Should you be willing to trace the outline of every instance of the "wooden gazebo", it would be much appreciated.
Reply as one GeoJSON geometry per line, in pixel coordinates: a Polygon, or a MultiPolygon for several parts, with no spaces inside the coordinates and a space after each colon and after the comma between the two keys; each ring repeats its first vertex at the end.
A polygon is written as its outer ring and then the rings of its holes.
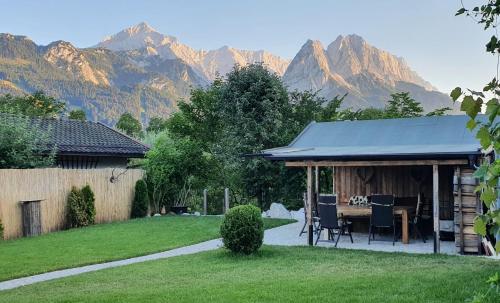
{"type": "MultiPolygon", "coordinates": [[[[441,116],[398,119],[310,123],[290,145],[262,151],[263,156],[274,161],[285,161],[287,167],[301,167],[307,169],[307,194],[308,242],[311,246],[313,242],[312,202],[315,192],[319,194],[319,169],[332,169],[332,193],[338,196],[338,203],[347,203],[347,197],[354,195],[369,195],[377,193],[392,194],[397,197],[431,197],[434,244],[434,252],[440,252],[440,207],[450,209],[450,218],[454,223],[455,240],[458,253],[480,253],[481,238],[472,231],[473,217],[482,211],[480,202],[473,190],[476,182],[472,176],[474,166],[484,156],[474,135],[465,128],[467,116],[441,116]]],[[[403,236],[408,227],[403,224],[403,236]]],[[[403,242],[409,241],[403,237],[403,242]]]]}

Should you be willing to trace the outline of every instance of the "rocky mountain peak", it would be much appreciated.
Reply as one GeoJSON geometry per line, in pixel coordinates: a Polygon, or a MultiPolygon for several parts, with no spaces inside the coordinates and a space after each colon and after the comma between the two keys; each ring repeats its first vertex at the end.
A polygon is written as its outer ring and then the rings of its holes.
{"type": "Polygon", "coordinates": [[[50,51],[50,50],[55,49],[67,49],[72,51],[73,52],[77,52],[77,48],[74,46],[69,42],[61,40],[57,40],[59,41],[55,41],[47,45],[45,48],[50,51]]]}
{"type": "Polygon", "coordinates": [[[326,52],[328,57],[331,61],[331,69],[345,78],[356,76],[362,74],[368,74],[377,79],[392,86],[401,81],[416,84],[423,87],[428,90],[436,90],[430,84],[421,78],[418,74],[411,70],[404,60],[386,51],[377,48],[369,44],[362,37],[352,34],[347,36],[338,36],[333,42],[328,45],[326,52]]]}
{"type": "Polygon", "coordinates": [[[344,91],[350,89],[350,85],[340,76],[331,70],[331,63],[324,50],[322,43],[316,40],[307,40],[289,65],[283,77],[284,82],[291,88],[301,91],[306,90],[310,90],[314,91],[321,90],[325,97],[329,97],[334,92],[339,90],[344,91]]]}
{"type": "MultiPolygon", "coordinates": [[[[344,105],[356,108],[370,106],[383,106],[391,93],[403,87],[411,89],[414,95],[423,95],[435,89],[408,66],[404,60],[386,51],[374,47],[361,37],[357,35],[352,34],[345,36],[339,36],[324,49],[320,41],[307,40],[289,65],[283,77],[284,81],[291,89],[320,91],[320,94],[327,98],[349,94],[344,105]]],[[[450,98],[433,93],[433,97],[444,103],[448,102],[450,98]]],[[[422,100],[426,109],[426,101],[422,100]]]]}
{"type": "Polygon", "coordinates": [[[115,51],[124,51],[144,48],[150,46],[158,47],[164,45],[178,41],[175,37],[164,35],[158,32],[146,23],[142,22],[134,26],[125,29],[114,35],[107,37],[95,46],[109,49],[115,51]]]}
{"type": "Polygon", "coordinates": [[[344,45],[349,46],[353,46],[354,48],[358,48],[363,47],[363,45],[367,43],[361,36],[354,34],[350,34],[346,36],[340,35],[329,45],[330,48],[330,45],[337,45],[341,47],[344,45]]]}
{"type": "Polygon", "coordinates": [[[8,33],[0,33],[0,38],[7,40],[18,41],[22,41],[24,40],[33,42],[32,41],[32,40],[26,36],[22,35],[15,35],[8,33]]]}
{"type": "Polygon", "coordinates": [[[134,57],[137,62],[145,62],[148,56],[158,56],[164,60],[179,59],[190,65],[200,76],[208,80],[213,80],[217,74],[224,75],[232,69],[235,63],[243,66],[250,63],[263,62],[271,70],[282,76],[288,65],[289,61],[267,52],[261,50],[257,51],[243,50],[231,47],[226,45],[214,50],[207,51],[194,49],[185,44],[181,43],[174,37],[161,34],[144,22],[128,28],[116,34],[103,40],[96,46],[116,51],[129,51],[144,50],[139,52],[134,52],[134,57]],[[137,57],[139,53],[147,56],[141,59],[137,57]]]}
{"type": "Polygon", "coordinates": [[[157,31],[148,24],[146,22],[142,22],[134,26],[128,28],[124,30],[130,34],[128,35],[135,35],[143,33],[150,33],[154,32],[158,33],[157,31]]]}
{"type": "Polygon", "coordinates": [[[301,48],[288,67],[287,71],[293,69],[297,66],[302,70],[304,66],[308,66],[312,67],[314,64],[318,68],[328,73],[330,72],[330,65],[329,60],[325,54],[322,43],[317,40],[310,40],[309,38],[301,48]]]}
{"type": "Polygon", "coordinates": [[[43,58],[58,68],[66,71],[74,75],[79,78],[97,85],[109,86],[110,84],[105,73],[97,69],[92,68],[90,63],[85,56],[84,53],[75,47],[71,43],[60,40],[51,43],[45,47],[43,58]]]}
{"type": "Polygon", "coordinates": [[[316,40],[308,39],[304,44],[299,52],[299,53],[304,50],[308,50],[309,49],[317,51],[320,50],[322,51],[323,50],[323,46],[321,42],[318,40],[316,40]]]}
{"type": "Polygon", "coordinates": [[[38,89],[55,92],[55,97],[68,100],[70,106],[83,107],[97,119],[110,122],[115,121],[122,112],[142,112],[144,121],[153,116],[167,115],[176,110],[176,100],[188,97],[192,88],[205,86],[218,74],[223,76],[233,68],[234,64],[245,65],[256,62],[263,62],[265,66],[283,77],[283,81],[290,89],[319,91],[319,95],[329,99],[347,94],[342,106],[356,109],[370,107],[384,107],[391,94],[400,91],[409,92],[427,111],[446,106],[453,107],[453,103],[447,95],[434,91],[432,86],[416,74],[403,59],[371,45],[361,37],[356,35],[339,36],[326,47],[318,40],[307,40],[291,62],[264,50],[246,50],[226,46],[208,51],[194,49],[173,37],[161,34],[146,23],[140,23],[121,31],[98,44],[99,48],[80,49],[65,41],[57,41],[45,46],[38,45],[24,36],[0,34],[0,85],[0,92],[18,93],[22,90],[29,92],[38,89]]]}

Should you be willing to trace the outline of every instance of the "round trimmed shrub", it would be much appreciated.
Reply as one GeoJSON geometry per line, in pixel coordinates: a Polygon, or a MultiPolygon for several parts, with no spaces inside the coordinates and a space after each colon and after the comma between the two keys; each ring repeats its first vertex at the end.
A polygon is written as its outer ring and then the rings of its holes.
{"type": "Polygon", "coordinates": [[[220,229],[223,242],[225,247],[236,253],[250,254],[256,252],[261,246],[263,242],[264,232],[264,223],[261,214],[260,209],[252,205],[241,205],[230,209],[225,215],[220,229]]]}
{"type": "Polygon", "coordinates": [[[145,181],[139,178],[135,185],[135,190],[134,199],[132,205],[131,218],[138,218],[147,216],[148,209],[150,202],[148,192],[147,185],[145,181]]]}

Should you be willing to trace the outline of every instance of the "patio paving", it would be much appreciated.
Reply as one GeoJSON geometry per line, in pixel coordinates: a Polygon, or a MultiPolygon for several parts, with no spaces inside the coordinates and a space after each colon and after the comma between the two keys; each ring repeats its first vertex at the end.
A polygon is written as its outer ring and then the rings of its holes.
{"type": "MultiPolygon", "coordinates": [[[[391,236],[381,236],[376,235],[376,240],[368,246],[368,234],[364,233],[352,233],[354,243],[351,243],[348,236],[341,236],[337,248],[342,248],[377,251],[392,252],[421,253],[433,253],[433,243],[432,238],[428,239],[427,243],[423,243],[421,239],[410,239],[410,244],[403,244],[400,239],[393,247],[392,242],[391,236]]],[[[303,246],[307,245],[307,234],[298,237],[304,222],[299,222],[282,226],[266,231],[264,240],[264,244],[273,245],[296,246],[303,246]]],[[[440,241],[441,254],[456,254],[455,243],[452,241],[440,241]]],[[[321,239],[317,246],[326,247],[334,247],[334,244],[330,242],[321,242],[321,239]]],[[[317,238],[314,235],[314,240],[317,238]]]]}

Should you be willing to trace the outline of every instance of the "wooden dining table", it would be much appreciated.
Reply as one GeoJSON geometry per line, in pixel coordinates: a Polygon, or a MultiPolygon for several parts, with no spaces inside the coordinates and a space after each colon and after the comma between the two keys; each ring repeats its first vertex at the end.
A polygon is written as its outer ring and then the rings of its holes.
{"type": "MultiPolygon", "coordinates": [[[[394,215],[402,217],[402,243],[407,244],[409,243],[409,214],[415,211],[415,207],[409,206],[394,206],[394,215]]],[[[337,205],[337,211],[340,216],[347,217],[370,217],[372,211],[371,206],[359,206],[341,205],[337,205]]]]}

